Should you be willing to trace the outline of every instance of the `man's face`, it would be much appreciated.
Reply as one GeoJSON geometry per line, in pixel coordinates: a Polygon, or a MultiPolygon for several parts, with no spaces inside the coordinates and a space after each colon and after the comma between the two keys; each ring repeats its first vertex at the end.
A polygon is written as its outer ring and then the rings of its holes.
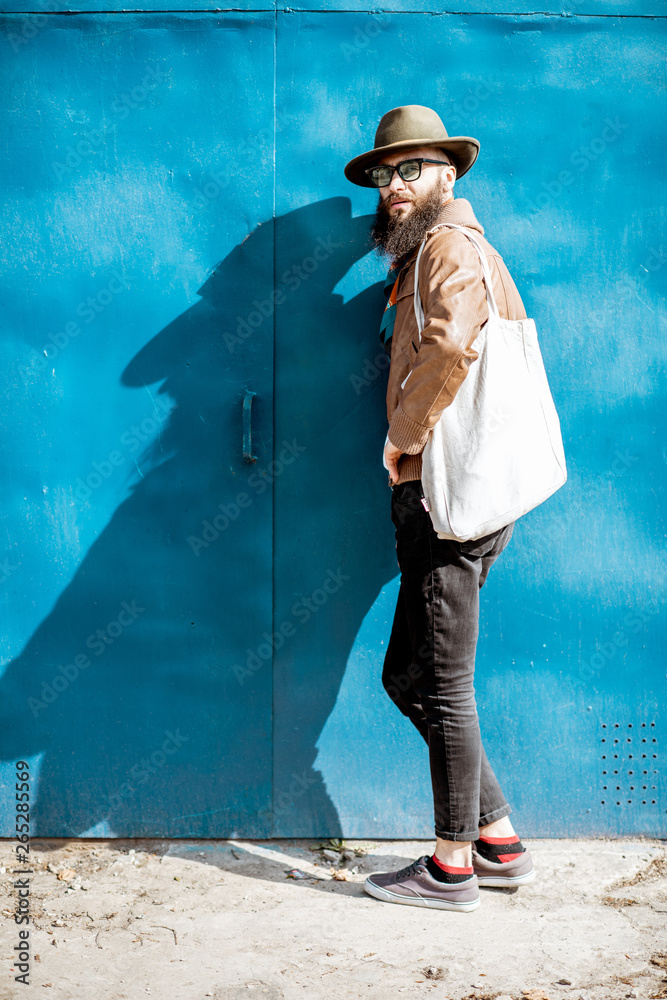
{"type": "MultiPolygon", "coordinates": [[[[377,249],[396,260],[408,253],[421,242],[428,230],[437,223],[444,204],[453,198],[451,192],[456,172],[453,166],[442,166],[438,164],[423,163],[420,176],[414,181],[404,181],[396,170],[387,186],[379,188],[379,198],[375,220],[371,230],[372,239],[377,249]]],[[[446,162],[449,156],[430,146],[400,152],[384,158],[377,163],[394,166],[410,158],[423,158],[446,162]]]]}
{"type": "MultiPolygon", "coordinates": [[[[453,167],[442,167],[435,164],[423,163],[419,178],[413,181],[404,181],[396,170],[389,185],[378,189],[380,197],[380,205],[387,213],[390,218],[406,218],[417,204],[423,203],[434,195],[436,189],[441,189],[443,193],[443,205],[449,194],[443,186],[447,183],[454,183],[455,171],[453,167]]],[[[378,165],[383,164],[394,166],[411,157],[432,159],[445,162],[450,158],[440,150],[433,147],[422,147],[403,151],[387,156],[378,161],[378,165]]]]}

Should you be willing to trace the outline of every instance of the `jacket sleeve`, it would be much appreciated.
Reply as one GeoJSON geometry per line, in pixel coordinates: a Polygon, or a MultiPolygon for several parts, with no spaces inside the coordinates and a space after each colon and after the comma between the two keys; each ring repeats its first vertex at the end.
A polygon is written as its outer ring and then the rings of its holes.
{"type": "Polygon", "coordinates": [[[489,315],[481,265],[477,251],[465,234],[450,230],[437,233],[427,239],[420,263],[419,284],[425,319],[421,340],[410,374],[401,392],[398,405],[392,417],[388,434],[390,442],[407,454],[418,454],[423,450],[431,428],[437,423],[444,409],[450,405],[467,374],[469,365],[479,357],[472,344],[489,315]]]}

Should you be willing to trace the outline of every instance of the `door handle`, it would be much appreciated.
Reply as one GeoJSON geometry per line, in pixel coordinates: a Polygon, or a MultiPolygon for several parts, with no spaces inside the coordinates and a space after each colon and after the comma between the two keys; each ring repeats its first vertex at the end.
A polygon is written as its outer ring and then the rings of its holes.
{"type": "Polygon", "coordinates": [[[252,455],[252,401],[256,394],[255,392],[246,389],[243,401],[243,457],[245,462],[252,463],[256,462],[257,456],[252,455]]]}

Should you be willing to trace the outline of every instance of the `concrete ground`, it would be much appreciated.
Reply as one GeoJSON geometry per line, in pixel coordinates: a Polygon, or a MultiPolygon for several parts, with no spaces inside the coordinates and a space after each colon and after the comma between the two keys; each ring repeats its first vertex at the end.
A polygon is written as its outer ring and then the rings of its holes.
{"type": "Polygon", "coordinates": [[[431,844],[414,842],[332,843],[305,841],[33,841],[32,909],[30,986],[14,983],[12,954],[19,935],[13,918],[18,890],[12,887],[12,842],[2,842],[3,912],[0,977],[0,997],[57,1000],[135,1000],[148,995],[163,1000],[275,1000],[359,998],[378,1000],[407,996],[452,1000],[510,997],[514,1000],[605,1000],[667,997],[667,854],[664,841],[632,840],[528,840],[539,876],[532,884],[512,890],[482,889],[482,906],[468,914],[381,903],[362,891],[366,873],[399,868],[432,848],[431,844]],[[292,869],[301,869],[307,878],[287,877],[292,869]],[[334,852],[333,861],[322,854],[323,848],[334,852]]]}

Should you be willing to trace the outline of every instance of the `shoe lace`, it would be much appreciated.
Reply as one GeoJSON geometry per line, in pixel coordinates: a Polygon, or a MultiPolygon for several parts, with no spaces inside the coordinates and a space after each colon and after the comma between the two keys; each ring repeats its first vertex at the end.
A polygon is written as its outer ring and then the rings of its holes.
{"type": "Polygon", "coordinates": [[[419,871],[424,869],[424,858],[419,858],[396,873],[397,879],[402,879],[418,873],[419,871]]]}

